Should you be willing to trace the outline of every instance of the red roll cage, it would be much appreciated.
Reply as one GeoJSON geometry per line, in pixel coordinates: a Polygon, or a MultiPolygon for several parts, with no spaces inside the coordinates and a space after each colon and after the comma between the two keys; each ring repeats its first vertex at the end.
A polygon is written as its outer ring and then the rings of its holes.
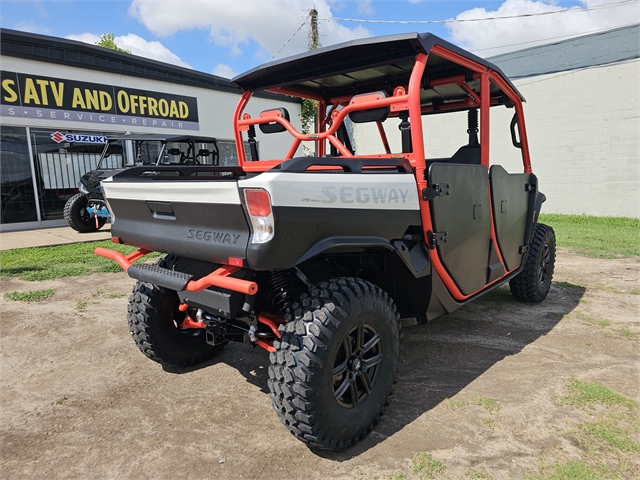
{"type": "MultiPolygon", "coordinates": [[[[302,142],[316,142],[318,157],[326,156],[327,142],[337,150],[342,158],[379,158],[381,167],[385,166],[384,159],[406,158],[414,169],[418,194],[428,187],[427,170],[421,115],[451,111],[463,111],[478,107],[480,112],[480,162],[489,169],[490,125],[489,107],[501,104],[514,107],[524,171],[532,174],[521,95],[497,67],[430,34],[386,37],[375,41],[382,47],[386,38],[411,42],[413,54],[403,79],[394,86],[390,96],[377,95],[377,86],[363,93],[364,88],[360,85],[358,93],[331,95],[332,89],[310,89],[308,78],[269,83],[260,78],[266,86],[265,90],[318,101],[318,132],[302,134],[277,109],[263,112],[255,119],[244,111],[253,91],[250,80],[259,73],[270,71],[269,64],[233,80],[245,90],[234,112],[234,131],[239,165],[245,172],[264,172],[293,157],[302,142]],[[389,106],[391,116],[407,110],[411,128],[412,152],[391,154],[382,123],[377,122],[385,154],[357,156],[351,153],[337,136],[338,128],[351,112],[375,109],[389,106]],[[244,153],[242,133],[257,125],[279,123],[294,139],[284,159],[249,161],[244,153]],[[464,97],[438,104],[434,101],[426,103],[421,95],[425,90],[452,85],[456,86],[464,93],[464,97]],[[440,64],[447,62],[463,73],[430,77],[427,65],[431,56],[435,56],[440,64]],[[331,114],[327,117],[327,109],[332,106],[331,114]]],[[[443,265],[435,249],[430,249],[431,260],[436,271],[456,300],[463,301],[478,292],[467,295],[462,293],[443,265]]],[[[420,200],[420,210],[424,234],[433,231],[429,202],[420,200]]],[[[326,49],[323,57],[366,44],[366,40],[326,49]]],[[[293,58],[292,63],[299,62],[301,57],[314,56],[314,51],[293,58]]],[[[495,225],[491,218],[491,237],[496,245],[495,225]]],[[[512,273],[505,268],[505,274],[491,284],[512,273]]],[[[500,250],[496,249],[500,262],[504,265],[500,250]]],[[[278,66],[282,69],[287,67],[286,59],[278,66]]],[[[333,168],[329,166],[314,169],[333,168]]]]}

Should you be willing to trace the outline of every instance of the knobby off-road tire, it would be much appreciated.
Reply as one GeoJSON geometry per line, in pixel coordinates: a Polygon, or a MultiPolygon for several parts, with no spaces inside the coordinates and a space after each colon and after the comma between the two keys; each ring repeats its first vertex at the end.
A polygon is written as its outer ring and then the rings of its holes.
{"type": "MultiPolygon", "coordinates": [[[[175,291],[159,287],[147,282],[138,281],[134,287],[129,301],[127,318],[130,332],[137,346],[144,355],[160,364],[176,367],[187,367],[206,361],[222,348],[222,344],[214,347],[206,342],[204,329],[189,329],[183,330],[178,327],[184,319],[185,313],[178,311],[180,303],[178,296],[175,291]]],[[[173,256],[168,256],[156,262],[160,267],[171,268],[173,256]]]]}
{"type": "Polygon", "coordinates": [[[63,213],[66,223],[72,228],[80,233],[88,233],[97,231],[100,228],[106,223],[106,219],[99,217],[98,220],[98,228],[96,228],[95,218],[88,213],[86,209],[88,202],[86,195],[78,193],[67,200],[63,213]]]}
{"type": "Polygon", "coordinates": [[[395,381],[400,347],[399,316],[393,302],[383,290],[366,281],[355,278],[339,278],[320,283],[293,305],[293,312],[286,316],[287,323],[279,327],[283,337],[273,342],[277,352],[270,354],[269,379],[268,383],[273,406],[282,422],[294,436],[313,447],[329,450],[339,450],[347,448],[362,440],[377,423],[388,401],[395,381]]]}
{"type": "Polygon", "coordinates": [[[529,250],[525,266],[521,273],[512,279],[509,284],[512,295],[518,300],[528,302],[535,303],[543,301],[546,297],[549,291],[554,271],[556,247],[555,234],[551,227],[543,224],[537,224],[529,250]]]}

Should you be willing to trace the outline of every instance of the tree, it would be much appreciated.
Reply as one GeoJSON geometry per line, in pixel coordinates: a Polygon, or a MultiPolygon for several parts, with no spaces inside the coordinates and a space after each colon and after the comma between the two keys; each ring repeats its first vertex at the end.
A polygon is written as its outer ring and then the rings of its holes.
{"type": "Polygon", "coordinates": [[[113,33],[106,33],[101,36],[99,41],[95,42],[96,45],[113,50],[124,53],[131,54],[131,50],[123,49],[118,47],[115,42],[113,33]]]}

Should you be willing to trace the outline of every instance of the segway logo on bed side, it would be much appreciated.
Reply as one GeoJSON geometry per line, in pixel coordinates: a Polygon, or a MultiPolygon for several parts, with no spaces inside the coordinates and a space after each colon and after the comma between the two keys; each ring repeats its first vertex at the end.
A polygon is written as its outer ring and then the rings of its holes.
{"type": "Polygon", "coordinates": [[[350,204],[354,203],[365,204],[373,202],[377,204],[406,203],[409,191],[409,189],[395,188],[356,187],[344,186],[339,188],[335,186],[324,186],[321,190],[326,198],[321,201],[324,203],[334,203],[338,201],[344,204],[350,204]]]}
{"type": "Polygon", "coordinates": [[[209,242],[216,243],[226,243],[231,245],[235,245],[239,239],[241,235],[232,234],[221,232],[210,231],[196,230],[189,230],[187,238],[192,239],[209,242]]]}
{"type": "Polygon", "coordinates": [[[94,143],[103,144],[108,142],[105,136],[86,135],[70,134],[64,134],[58,131],[57,131],[50,135],[52,139],[57,143],[65,142],[74,143],[94,143]]]}

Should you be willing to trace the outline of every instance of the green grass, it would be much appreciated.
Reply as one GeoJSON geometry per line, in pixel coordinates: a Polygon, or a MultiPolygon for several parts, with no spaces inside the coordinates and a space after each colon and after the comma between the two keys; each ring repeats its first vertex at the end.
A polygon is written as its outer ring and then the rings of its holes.
{"type": "Polygon", "coordinates": [[[606,472],[601,472],[590,466],[587,462],[581,460],[579,461],[571,461],[561,464],[556,464],[549,468],[551,472],[543,476],[537,476],[529,477],[538,480],[607,480],[611,477],[606,476],[606,472]]]}
{"type": "Polygon", "coordinates": [[[411,466],[413,474],[420,474],[421,477],[430,479],[434,479],[436,475],[443,474],[446,468],[441,462],[433,458],[431,454],[424,452],[417,452],[413,457],[411,461],[411,466]]]}
{"type": "Polygon", "coordinates": [[[478,396],[470,399],[470,403],[474,405],[478,405],[483,407],[489,413],[494,413],[500,410],[501,408],[500,404],[493,398],[481,396],[478,396]]]}
{"type": "Polygon", "coordinates": [[[403,473],[397,473],[393,475],[387,477],[388,479],[389,480],[408,480],[408,478],[407,474],[403,473]]]}
{"type": "Polygon", "coordinates": [[[625,426],[612,418],[601,418],[593,422],[586,422],[579,425],[579,428],[587,434],[597,439],[604,441],[609,446],[627,452],[631,452],[635,453],[640,451],[640,443],[632,439],[630,436],[632,432],[632,427],[625,426]]]}
{"type": "Polygon", "coordinates": [[[621,217],[599,217],[580,215],[541,214],[539,219],[541,223],[548,224],[554,228],[558,247],[567,247],[570,251],[586,256],[598,258],[615,258],[621,256],[640,256],[640,219],[621,217]]]}
{"type": "Polygon", "coordinates": [[[640,451],[640,443],[637,436],[640,431],[640,423],[638,413],[639,403],[616,392],[598,383],[584,381],[573,378],[569,380],[567,388],[568,394],[560,399],[560,403],[571,405],[581,410],[583,416],[590,418],[578,424],[576,430],[567,433],[577,441],[582,455],[582,460],[555,464],[541,469],[542,476],[531,477],[542,480],[581,479],[594,480],[616,478],[630,478],[628,474],[640,451]]]}
{"type": "Polygon", "coordinates": [[[4,293],[4,298],[15,301],[30,302],[38,302],[49,298],[54,295],[54,289],[47,289],[45,290],[36,290],[24,292],[16,292],[18,291],[8,292],[4,293]]]}
{"type": "Polygon", "coordinates": [[[598,405],[610,408],[617,408],[634,409],[638,407],[638,403],[596,382],[588,382],[573,378],[574,379],[570,379],[568,388],[569,394],[561,399],[561,403],[575,406],[584,409],[594,409],[598,405]]]}
{"type": "MultiPolygon", "coordinates": [[[[130,253],[136,249],[130,246],[114,244],[110,241],[102,241],[98,242],[87,242],[47,247],[40,247],[0,251],[0,278],[17,277],[23,280],[32,281],[40,281],[69,276],[88,275],[101,272],[117,272],[122,270],[114,261],[95,255],[93,252],[96,247],[108,248],[126,254],[130,253]]],[[[141,261],[162,255],[155,252],[145,257],[141,261]]]]}
{"type": "Polygon", "coordinates": [[[640,340],[640,334],[639,334],[628,329],[629,328],[622,328],[616,329],[616,332],[622,337],[637,341],[640,340]]]}
{"type": "Polygon", "coordinates": [[[465,476],[468,478],[472,479],[485,480],[493,480],[493,476],[488,472],[486,470],[483,466],[479,469],[470,469],[465,472],[465,476]]]}

